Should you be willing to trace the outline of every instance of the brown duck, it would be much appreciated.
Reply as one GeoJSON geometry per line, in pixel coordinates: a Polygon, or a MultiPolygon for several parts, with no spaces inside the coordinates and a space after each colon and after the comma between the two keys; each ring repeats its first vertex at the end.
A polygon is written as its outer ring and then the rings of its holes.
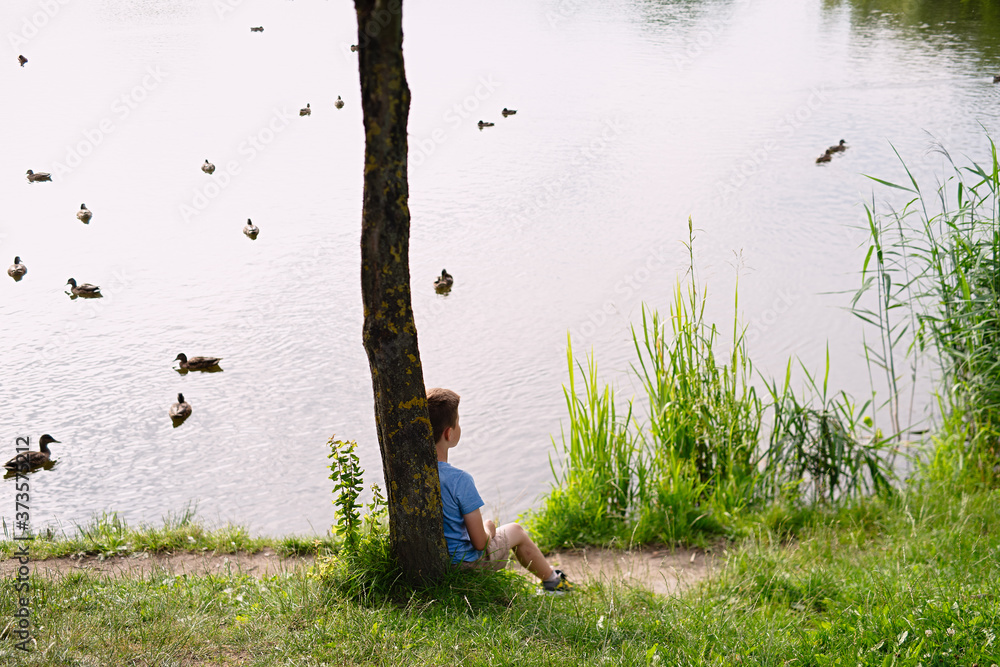
{"type": "Polygon", "coordinates": [[[190,404],[186,402],[182,393],[178,393],[177,398],[177,402],[172,405],[169,411],[169,415],[172,420],[181,421],[189,417],[192,412],[192,408],[190,404]]]}
{"type": "Polygon", "coordinates": [[[221,358],[201,356],[197,356],[189,358],[183,353],[179,353],[174,361],[179,361],[181,370],[208,370],[217,368],[221,358]]]}
{"type": "Polygon", "coordinates": [[[24,472],[23,465],[26,461],[28,471],[41,467],[50,462],[51,453],[48,446],[51,443],[60,443],[49,434],[43,434],[39,440],[40,451],[33,451],[23,452],[13,458],[3,465],[5,469],[12,472],[18,471],[20,467],[24,472]]]}

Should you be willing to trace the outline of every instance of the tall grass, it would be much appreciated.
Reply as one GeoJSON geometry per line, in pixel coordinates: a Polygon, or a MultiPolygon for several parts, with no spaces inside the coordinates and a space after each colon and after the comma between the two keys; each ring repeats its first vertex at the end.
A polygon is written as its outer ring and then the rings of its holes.
{"type": "Polygon", "coordinates": [[[767,382],[767,395],[761,398],[752,384],[753,368],[742,327],[734,314],[730,344],[705,317],[706,292],[697,285],[693,256],[694,229],[689,221],[690,283],[677,285],[667,319],[643,306],[641,327],[631,329],[637,359],[632,368],[645,392],[646,420],[641,422],[630,401],[625,416],[617,415],[613,388],[598,385],[596,361],[588,356],[586,367],[574,359],[571,343],[567,355],[569,382],[564,390],[569,416],[568,434],[562,431],[562,469],[553,468],[556,484],[528,520],[541,545],[551,547],[614,542],[624,545],[697,541],[708,535],[732,533],[743,511],[761,509],[771,502],[836,504],[869,493],[890,489],[892,452],[868,415],[870,401],[858,406],[844,393],[828,395],[829,358],[821,389],[806,370],[811,395],[798,397],[791,386],[791,361],[783,383],[767,382]]]}
{"type": "Polygon", "coordinates": [[[855,313],[878,328],[879,342],[868,347],[868,353],[884,371],[892,388],[898,380],[896,368],[907,360],[913,368],[920,353],[930,358],[936,370],[937,398],[942,424],[923,460],[925,473],[934,479],[995,486],[1000,468],[1000,378],[1000,229],[997,218],[1000,183],[996,146],[990,138],[991,160],[985,167],[971,160],[968,166],[958,166],[942,146],[935,147],[951,166],[952,174],[931,193],[925,192],[900,156],[909,181],[905,185],[874,178],[882,185],[913,195],[901,208],[878,214],[874,205],[867,207],[871,243],[863,270],[863,284],[855,299],[855,313]],[[863,294],[876,292],[876,309],[858,307],[863,294]]]}

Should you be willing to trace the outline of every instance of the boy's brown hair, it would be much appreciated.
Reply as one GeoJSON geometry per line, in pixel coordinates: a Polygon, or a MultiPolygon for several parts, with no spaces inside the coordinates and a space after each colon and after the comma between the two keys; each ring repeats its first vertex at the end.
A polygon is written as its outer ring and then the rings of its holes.
{"type": "Polygon", "coordinates": [[[460,399],[459,395],[451,390],[440,388],[432,388],[427,391],[428,410],[433,432],[433,437],[435,444],[439,441],[445,429],[456,426],[458,415],[458,407],[460,399]]]}

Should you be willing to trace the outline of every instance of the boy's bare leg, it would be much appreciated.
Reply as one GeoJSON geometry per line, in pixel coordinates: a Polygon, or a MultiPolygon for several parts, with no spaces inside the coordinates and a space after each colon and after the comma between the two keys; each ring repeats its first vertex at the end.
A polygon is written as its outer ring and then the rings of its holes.
{"type": "Polygon", "coordinates": [[[525,529],[515,522],[500,527],[496,532],[503,532],[519,563],[526,569],[543,581],[550,579],[553,574],[553,569],[546,561],[540,550],[530,537],[525,529]]]}

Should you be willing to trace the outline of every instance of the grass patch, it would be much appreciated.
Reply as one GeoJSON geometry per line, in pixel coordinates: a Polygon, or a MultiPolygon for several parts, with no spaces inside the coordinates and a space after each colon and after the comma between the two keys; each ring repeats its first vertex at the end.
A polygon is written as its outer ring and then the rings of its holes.
{"type": "MultiPolygon", "coordinates": [[[[289,536],[278,538],[252,537],[245,527],[230,525],[210,531],[198,519],[193,508],[188,508],[179,513],[166,515],[162,525],[142,524],[133,528],[117,513],[102,513],[93,517],[88,523],[77,526],[71,534],[49,530],[39,533],[30,545],[33,560],[72,556],[95,556],[103,558],[141,553],[217,553],[230,554],[239,552],[252,553],[270,549],[283,556],[314,555],[335,549],[336,545],[332,537],[289,536]]],[[[0,556],[10,557],[17,547],[5,525],[4,539],[0,541],[0,556]]]]}
{"type": "MultiPolygon", "coordinates": [[[[1000,492],[980,491],[957,496],[945,486],[926,484],[888,499],[870,499],[816,518],[803,528],[794,547],[782,546],[782,535],[762,528],[733,547],[715,577],[670,599],[614,582],[583,587],[566,597],[539,596],[525,578],[509,573],[461,572],[433,587],[395,595],[358,597],[303,572],[261,579],[245,576],[175,576],[160,571],[139,580],[71,574],[55,580],[33,579],[32,604],[38,647],[29,655],[15,654],[12,641],[0,641],[0,663],[12,659],[23,665],[183,665],[206,664],[287,665],[355,664],[504,665],[654,664],[865,665],[990,665],[1000,660],[996,638],[1000,617],[1000,492]]],[[[13,581],[0,581],[0,617],[12,618],[13,581]]]]}

